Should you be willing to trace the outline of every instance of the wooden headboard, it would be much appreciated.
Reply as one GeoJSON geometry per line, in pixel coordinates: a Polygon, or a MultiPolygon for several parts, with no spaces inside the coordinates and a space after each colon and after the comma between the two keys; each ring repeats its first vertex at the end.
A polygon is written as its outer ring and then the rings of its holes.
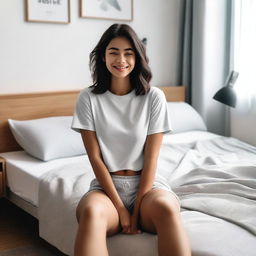
{"type": "MultiPolygon", "coordinates": [[[[22,120],[26,120],[46,117],[55,116],[62,116],[73,115],[74,108],[75,104],[79,91],[61,91],[57,92],[38,93],[20,94],[14,94],[0,95],[0,152],[7,152],[12,151],[21,150],[21,148],[17,143],[14,138],[9,128],[7,120],[9,119],[22,120]]],[[[185,86],[170,86],[168,87],[160,87],[164,92],[166,96],[167,101],[185,101],[185,86]]]]}

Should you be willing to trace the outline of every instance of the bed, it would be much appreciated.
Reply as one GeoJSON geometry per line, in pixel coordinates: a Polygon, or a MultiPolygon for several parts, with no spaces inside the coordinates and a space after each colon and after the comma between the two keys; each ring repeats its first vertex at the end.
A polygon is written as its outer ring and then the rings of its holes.
{"type": "MultiPolygon", "coordinates": [[[[256,148],[237,139],[221,136],[208,132],[202,119],[196,111],[185,102],[185,89],[182,85],[177,87],[160,87],[165,93],[168,102],[174,133],[164,136],[158,163],[158,171],[160,175],[165,176],[180,199],[182,206],[182,219],[191,242],[193,256],[255,256],[256,245],[256,148]]],[[[79,200],[89,187],[89,183],[94,176],[79,135],[70,129],[70,124],[78,91],[4,95],[0,95],[0,156],[5,158],[8,189],[6,195],[8,199],[38,219],[39,223],[40,236],[67,255],[73,255],[73,246],[77,225],[75,217],[75,209],[79,200]],[[66,140],[58,140],[58,134],[66,140]]],[[[107,239],[110,255],[141,255],[153,256],[157,255],[157,235],[145,233],[132,236],[123,234],[119,234],[107,239]]]]}

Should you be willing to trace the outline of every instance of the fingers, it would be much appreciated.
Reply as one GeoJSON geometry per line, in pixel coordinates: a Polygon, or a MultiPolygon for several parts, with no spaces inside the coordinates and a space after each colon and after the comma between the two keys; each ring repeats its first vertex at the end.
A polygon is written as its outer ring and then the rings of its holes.
{"type": "Polygon", "coordinates": [[[131,224],[129,218],[125,220],[123,224],[121,221],[122,231],[124,233],[130,233],[131,229],[131,224]]]}
{"type": "Polygon", "coordinates": [[[122,228],[122,233],[128,233],[126,234],[130,233],[131,230],[130,225],[124,225],[122,226],[123,230],[122,228]]]}
{"type": "Polygon", "coordinates": [[[141,230],[136,228],[132,228],[131,226],[123,226],[122,233],[129,234],[140,234],[143,232],[141,230]]]}
{"type": "Polygon", "coordinates": [[[128,234],[142,234],[142,231],[140,230],[132,230],[127,233],[128,234]]]}
{"type": "Polygon", "coordinates": [[[131,216],[127,210],[127,209],[124,208],[120,210],[119,214],[120,218],[120,222],[122,229],[122,233],[129,234],[140,234],[143,232],[138,228],[137,221],[137,216],[135,215],[131,216]]]}
{"type": "Polygon", "coordinates": [[[135,229],[131,230],[130,234],[141,234],[143,232],[139,229],[135,229]]]}

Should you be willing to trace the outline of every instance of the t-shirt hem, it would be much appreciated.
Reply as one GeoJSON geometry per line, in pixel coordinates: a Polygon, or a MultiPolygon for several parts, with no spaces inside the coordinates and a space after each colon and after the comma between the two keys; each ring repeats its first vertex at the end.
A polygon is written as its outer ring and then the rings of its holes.
{"type": "Polygon", "coordinates": [[[174,131],[169,128],[167,128],[165,129],[156,130],[148,131],[147,135],[149,135],[159,133],[164,133],[164,134],[168,133],[172,133],[174,131]]]}
{"type": "Polygon", "coordinates": [[[74,126],[76,127],[73,126],[71,127],[74,131],[79,132],[81,131],[79,130],[86,130],[95,131],[95,129],[91,127],[85,126],[74,126]]]}
{"type": "Polygon", "coordinates": [[[126,167],[121,167],[117,168],[119,167],[113,168],[108,168],[109,172],[112,173],[122,170],[132,170],[136,172],[137,172],[141,170],[142,170],[143,166],[139,167],[135,167],[137,168],[130,166],[126,167]]]}

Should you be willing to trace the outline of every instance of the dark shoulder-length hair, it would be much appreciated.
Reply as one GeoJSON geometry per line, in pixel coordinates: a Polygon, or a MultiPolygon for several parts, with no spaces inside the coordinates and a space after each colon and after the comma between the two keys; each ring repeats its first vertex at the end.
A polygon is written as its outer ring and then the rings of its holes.
{"type": "Polygon", "coordinates": [[[92,92],[99,94],[103,93],[110,89],[111,83],[111,74],[108,70],[104,61],[106,48],[112,39],[119,37],[124,37],[128,39],[132,45],[134,49],[136,58],[135,66],[130,75],[130,80],[132,86],[135,90],[136,95],[141,95],[145,94],[149,91],[150,87],[149,83],[152,77],[151,69],[148,64],[148,58],[146,55],[146,50],[142,42],[138,37],[134,30],[128,25],[124,24],[113,24],[105,31],[101,38],[96,46],[90,54],[90,60],[89,64],[92,76],[93,81],[93,85],[90,87],[93,87],[92,92]]]}

